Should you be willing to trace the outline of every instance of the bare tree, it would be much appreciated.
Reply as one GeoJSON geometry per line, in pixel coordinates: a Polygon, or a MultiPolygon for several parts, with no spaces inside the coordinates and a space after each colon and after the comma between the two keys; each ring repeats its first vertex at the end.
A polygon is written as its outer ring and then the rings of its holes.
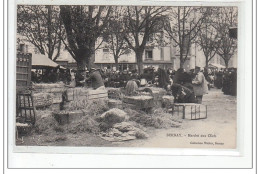
{"type": "Polygon", "coordinates": [[[230,60],[234,54],[237,48],[237,40],[233,38],[229,37],[229,28],[232,27],[237,26],[237,15],[238,15],[236,7],[221,7],[223,8],[218,8],[218,12],[216,13],[215,14],[214,21],[213,23],[216,30],[218,34],[218,45],[217,54],[224,60],[226,68],[228,68],[228,65],[230,60]]]}
{"type": "Polygon", "coordinates": [[[101,6],[81,6],[60,6],[60,12],[63,23],[66,31],[67,41],[68,45],[64,42],[66,48],[75,60],[76,60],[79,70],[84,70],[87,64],[89,68],[94,65],[94,58],[93,54],[95,53],[95,49],[99,49],[99,46],[95,47],[95,43],[97,39],[102,36],[104,30],[108,23],[111,11],[111,7],[101,6]]]}
{"type": "Polygon", "coordinates": [[[204,7],[201,12],[204,13],[205,17],[205,19],[201,26],[201,28],[198,34],[198,38],[197,40],[205,56],[206,67],[208,67],[209,61],[213,59],[216,54],[218,50],[219,41],[218,40],[218,33],[214,27],[213,26],[213,22],[212,20],[214,12],[216,12],[216,9],[211,7],[204,7]]]}
{"type": "Polygon", "coordinates": [[[201,9],[201,7],[172,7],[169,13],[169,17],[168,21],[164,25],[168,35],[174,42],[174,46],[178,47],[179,49],[180,67],[183,68],[183,66],[189,55],[190,49],[192,44],[195,43],[198,33],[205,18],[203,14],[199,13],[201,9]]]}
{"type": "Polygon", "coordinates": [[[131,52],[127,43],[124,38],[125,34],[127,31],[123,25],[122,26],[123,20],[123,8],[121,7],[117,7],[117,6],[113,8],[113,12],[111,14],[111,18],[109,21],[106,33],[104,34],[105,40],[106,44],[107,42],[106,48],[110,49],[112,51],[116,66],[117,71],[118,69],[118,61],[119,57],[125,54],[127,54],[131,52]]]}
{"type": "Polygon", "coordinates": [[[60,54],[61,45],[61,41],[60,37],[64,37],[64,33],[62,29],[62,25],[61,21],[59,17],[59,9],[57,6],[53,6],[47,5],[48,6],[38,5],[19,5],[17,8],[17,32],[23,36],[25,36],[26,40],[35,46],[41,54],[47,54],[50,59],[56,60],[60,54]]]}
{"type": "Polygon", "coordinates": [[[139,6],[127,6],[129,7],[125,7],[124,20],[124,26],[127,31],[124,37],[129,46],[135,53],[138,69],[139,74],[143,74],[143,59],[142,59],[145,48],[148,40],[154,33],[159,32],[162,27],[163,21],[165,18],[165,14],[163,14],[167,11],[168,7],[159,7],[139,6]]]}

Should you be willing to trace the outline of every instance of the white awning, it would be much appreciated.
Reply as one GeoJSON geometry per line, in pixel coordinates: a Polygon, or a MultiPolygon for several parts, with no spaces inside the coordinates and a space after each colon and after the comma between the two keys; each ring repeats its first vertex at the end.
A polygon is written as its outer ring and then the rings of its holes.
{"type": "MultiPolygon", "coordinates": [[[[43,68],[50,67],[55,68],[59,66],[60,65],[50,59],[45,55],[39,54],[32,54],[32,68],[43,68]]],[[[64,67],[60,66],[60,68],[65,69],[64,67]]]]}

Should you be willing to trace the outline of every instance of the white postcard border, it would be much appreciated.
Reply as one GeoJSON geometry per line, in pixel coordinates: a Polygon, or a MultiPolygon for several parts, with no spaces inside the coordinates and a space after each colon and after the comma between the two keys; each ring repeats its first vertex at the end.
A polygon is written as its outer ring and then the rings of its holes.
{"type": "MultiPolygon", "coordinates": [[[[104,163],[100,164],[92,164],[102,156],[109,156],[116,160],[118,156],[123,156],[126,158],[136,157],[133,159],[146,157],[148,160],[143,167],[156,167],[160,166],[165,167],[169,166],[174,167],[186,168],[208,167],[225,167],[229,168],[244,167],[250,167],[252,162],[252,116],[252,97],[250,92],[245,95],[246,90],[252,90],[252,41],[251,32],[252,34],[251,23],[253,21],[245,19],[251,19],[251,3],[249,0],[229,1],[203,1],[189,1],[189,5],[193,6],[194,4],[199,5],[238,5],[240,14],[239,16],[238,47],[239,52],[238,57],[238,79],[239,85],[238,89],[239,93],[237,100],[238,113],[237,124],[238,122],[237,141],[238,147],[236,150],[220,149],[177,149],[155,148],[126,148],[116,147],[112,148],[102,147],[29,147],[18,147],[14,145],[14,121],[12,120],[15,109],[14,101],[15,97],[15,59],[9,59],[15,56],[15,33],[16,19],[15,21],[16,8],[15,3],[24,4],[40,4],[44,1],[21,0],[17,1],[9,0],[8,50],[9,57],[8,62],[8,112],[8,151],[9,167],[13,168],[26,167],[70,167],[83,168],[92,166],[105,167],[119,167],[112,164],[108,165],[104,163]],[[166,160],[163,160],[163,163],[154,165],[153,163],[148,164],[148,161],[156,158],[155,161],[163,158],[167,159],[173,157],[170,155],[175,155],[173,160],[174,166],[166,160]],[[209,159],[215,159],[218,163],[207,165],[209,159]],[[78,159],[75,164],[67,163],[72,159],[78,159]],[[59,162],[60,156],[66,162],[61,165],[59,162]],[[42,161],[38,165],[34,163],[36,159],[42,161]],[[185,164],[181,164],[180,159],[187,160],[185,164]],[[89,162],[90,165],[86,165],[85,161],[89,162]],[[193,161],[193,164],[188,163],[188,161],[193,161]],[[48,161],[52,161],[50,164],[48,161]],[[34,164],[33,166],[28,164],[34,164]]],[[[164,5],[168,4],[177,5],[183,5],[186,1],[177,2],[167,1],[131,1],[131,5],[164,5]]],[[[111,4],[130,5],[130,2],[126,1],[74,1],[72,3],[90,4],[88,3],[103,5],[111,4]]],[[[44,4],[71,3],[72,1],[46,0],[44,4]]],[[[139,166],[141,164],[132,163],[129,167],[139,166]]],[[[120,159],[117,164],[121,164],[120,159]]],[[[123,167],[126,165],[120,165],[123,167]]]]}

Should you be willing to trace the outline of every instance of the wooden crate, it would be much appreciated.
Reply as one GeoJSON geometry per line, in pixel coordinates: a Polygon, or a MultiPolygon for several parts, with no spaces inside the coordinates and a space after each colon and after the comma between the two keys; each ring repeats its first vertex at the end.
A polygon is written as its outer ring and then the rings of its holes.
{"type": "Polygon", "coordinates": [[[173,116],[182,117],[180,118],[194,120],[202,119],[206,119],[207,117],[207,105],[198,104],[192,103],[174,103],[172,107],[172,112],[173,116]]]}
{"type": "Polygon", "coordinates": [[[81,87],[77,87],[75,88],[68,88],[66,91],[66,97],[67,101],[71,101],[76,100],[80,98],[85,97],[87,98],[89,89],[87,88],[81,87]]]}
{"type": "Polygon", "coordinates": [[[18,52],[16,56],[16,87],[17,91],[23,90],[31,86],[31,76],[32,58],[32,54],[26,53],[22,53],[18,52]]]}
{"type": "Polygon", "coordinates": [[[65,91],[65,89],[66,89],[64,84],[62,83],[55,83],[51,84],[47,83],[41,83],[39,84],[34,84],[33,87],[35,91],[35,95],[44,94],[42,93],[48,94],[50,95],[52,99],[52,103],[54,104],[61,103],[63,100],[62,96],[65,91]]]}
{"type": "Polygon", "coordinates": [[[108,99],[108,94],[107,90],[89,90],[88,95],[88,97],[86,97],[90,100],[103,99],[108,99]]]}
{"type": "Polygon", "coordinates": [[[83,111],[79,110],[74,110],[76,111],[57,111],[53,112],[53,115],[57,122],[61,125],[68,124],[72,122],[74,121],[72,120],[78,120],[82,118],[85,114],[83,111]]]}
{"type": "Polygon", "coordinates": [[[36,91],[34,92],[39,93],[62,93],[66,91],[66,88],[39,88],[34,90],[36,91]]]}
{"type": "Polygon", "coordinates": [[[67,101],[72,101],[84,98],[91,100],[100,99],[108,99],[108,94],[107,90],[95,90],[87,88],[83,88],[82,87],[78,88],[71,88],[67,89],[66,93],[66,97],[67,101]]]}
{"type": "Polygon", "coordinates": [[[62,101],[62,93],[58,92],[54,93],[49,93],[52,95],[53,101],[52,103],[54,104],[59,103],[63,102],[62,101]]]}
{"type": "Polygon", "coordinates": [[[122,101],[120,100],[110,99],[109,98],[108,103],[109,108],[122,108],[122,101]]]}
{"type": "Polygon", "coordinates": [[[51,94],[45,93],[34,93],[33,96],[34,105],[36,108],[40,108],[50,106],[53,102],[53,98],[51,94]]]}
{"type": "Polygon", "coordinates": [[[39,90],[43,90],[43,89],[47,90],[56,89],[64,88],[65,87],[64,83],[60,82],[61,83],[42,83],[34,84],[33,87],[36,91],[39,90]]]}
{"type": "Polygon", "coordinates": [[[57,112],[53,112],[53,115],[57,122],[61,125],[68,124],[69,122],[69,113],[57,112]]]}
{"type": "Polygon", "coordinates": [[[60,111],[60,103],[55,103],[51,105],[50,108],[51,111],[60,111]]]}

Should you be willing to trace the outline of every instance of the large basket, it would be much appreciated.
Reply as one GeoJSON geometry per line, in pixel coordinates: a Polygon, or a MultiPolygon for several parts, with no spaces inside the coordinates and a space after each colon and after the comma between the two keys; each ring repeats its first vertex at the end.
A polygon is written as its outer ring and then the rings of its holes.
{"type": "Polygon", "coordinates": [[[137,108],[135,109],[141,109],[152,108],[154,105],[154,101],[152,96],[126,96],[123,98],[123,102],[129,104],[133,105],[137,108]]]}

